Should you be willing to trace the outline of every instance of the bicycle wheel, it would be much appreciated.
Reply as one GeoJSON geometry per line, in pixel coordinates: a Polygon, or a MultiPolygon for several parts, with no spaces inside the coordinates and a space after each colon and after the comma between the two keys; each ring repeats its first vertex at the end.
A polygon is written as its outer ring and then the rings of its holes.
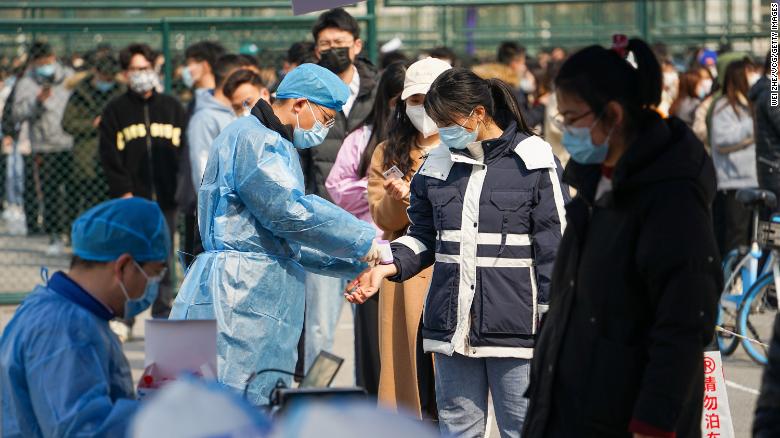
{"type": "Polygon", "coordinates": [[[745,350],[752,359],[759,364],[763,365],[767,364],[768,346],[772,338],[774,321],[778,310],[777,292],[774,283],[774,277],[770,272],[763,276],[748,290],[747,295],[739,311],[738,325],[740,334],[754,341],[743,339],[741,342],[745,350]]]}
{"type": "MultiPolygon", "coordinates": [[[[719,301],[717,323],[717,325],[731,332],[738,332],[737,327],[737,323],[738,311],[743,292],[742,275],[733,275],[734,269],[740,261],[737,250],[733,250],[723,259],[723,270],[725,287],[719,301]]],[[[739,339],[727,332],[716,330],[716,337],[720,351],[725,356],[732,354],[737,348],[739,344],[739,339]]]]}

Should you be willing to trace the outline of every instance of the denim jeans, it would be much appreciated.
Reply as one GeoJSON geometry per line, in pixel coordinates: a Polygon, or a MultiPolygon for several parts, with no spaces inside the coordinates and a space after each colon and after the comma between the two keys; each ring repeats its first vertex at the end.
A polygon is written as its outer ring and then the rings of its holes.
{"type": "Polygon", "coordinates": [[[344,304],[343,290],[346,286],[347,281],[343,279],[325,276],[306,271],[306,291],[305,332],[304,341],[305,345],[304,372],[308,372],[309,368],[321,350],[332,351],[336,327],[344,304]]]}
{"type": "Polygon", "coordinates": [[[15,205],[22,206],[24,201],[23,197],[24,187],[24,167],[22,155],[17,150],[16,144],[14,145],[12,153],[8,154],[5,158],[6,162],[5,189],[6,200],[9,205],[15,205]]]}
{"type": "Polygon", "coordinates": [[[491,393],[497,422],[502,438],[516,438],[520,437],[529,401],[523,396],[529,384],[530,360],[514,358],[471,358],[456,354],[450,356],[435,354],[434,363],[435,367],[436,395],[438,406],[440,431],[442,435],[458,437],[484,437],[487,425],[488,393],[491,393]]]}

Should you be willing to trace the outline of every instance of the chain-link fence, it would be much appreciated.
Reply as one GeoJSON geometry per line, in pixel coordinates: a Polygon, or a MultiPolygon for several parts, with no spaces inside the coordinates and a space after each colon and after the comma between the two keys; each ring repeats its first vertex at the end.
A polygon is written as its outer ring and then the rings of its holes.
{"type": "MultiPolygon", "coordinates": [[[[3,211],[0,223],[0,300],[15,300],[39,282],[41,265],[53,270],[65,268],[69,262],[68,233],[74,217],[109,196],[98,154],[97,120],[106,102],[124,90],[121,82],[109,88],[110,77],[96,77],[95,66],[87,55],[98,49],[115,51],[132,42],[144,42],[159,50],[165,60],[160,74],[163,87],[186,104],[190,96],[178,74],[186,47],[201,40],[217,40],[230,51],[255,54],[270,76],[280,65],[285,52],[291,43],[311,39],[310,28],[317,14],[292,18],[287,1],[224,0],[97,1],[91,2],[38,0],[15,5],[0,2],[0,69],[11,74],[35,39],[50,42],[62,66],[73,64],[75,59],[87,59],[80,72],[59,68],[49,84],[27,78],[19,79],[13,96],[7,79],[0,93],[0,102],[5,102],[3,125],[14,124],[13,133],[4,139],[0,166],[3,211]]],[[[462,54],[484,58],[492,55],[498,42],[508,39],[518,40],[532,49],[557,46],[574,47],[596,42],[607,43],[612,32],[643,35],[651,41],[662,41],[679,46],[730,42],[757,53],[766,49],[768,7],[758,0],[707,0],[684,2],[647,1],[615,2],[537,0],[525,2],[440,0],[385,0],[384,5],[370,1],[348,9],[360,20],[369,57],[376,60],[380,43],[399,36],[407,53],[446,44],[462,54]]]]}
{"type": "MultiPolygon", "coordinates": [[[[5,122],[7,130],[0,162],[0,175],[4,176],[0,197],[3,201],[3,218],[0,227],[0,298],[14,300],[40,282],[41,266],[54,270],[66,268],[70,260],[69,231],[73,219],[90,207],[109,198],[106,181],[98,154],[98,119],[107,102],[125,91],[121,75],[96,71],[95,59],[105,56],[116,56],[116,51],[132,42],[145,42],[160,52],[165,60],[160,72],[161,86],[186,106],[191,97],[180,76],[184,49],[195,42],[206,40],[220,41],[230,52],[252,54],[259,59],[269,85],[289,45],[308,38],[314,17],[255,17],[211,18],[195,17],[178,19],[144,19],[131,23],[113,19],[81,19],[41,18],[13,30],[0,24],[0,37],[7,48],[5,63],[5,122]],[[47,41],[55,51],[58,62],[54,75],[45,78],[30,66],[11,88],[9,83],[15,60],[30,47],[32,41],[47,41]],[[75,60],[80,71],[72,69],[75,60]]],[[[179,217],[179,233],[175,240],[175,247],[180,248],[183,220],[179,217]]],[[[364,27],[368,20],[356,13],[364,27]]],[[[178,274],[181,278],[181,266],[177,265],[178,274]]]]}

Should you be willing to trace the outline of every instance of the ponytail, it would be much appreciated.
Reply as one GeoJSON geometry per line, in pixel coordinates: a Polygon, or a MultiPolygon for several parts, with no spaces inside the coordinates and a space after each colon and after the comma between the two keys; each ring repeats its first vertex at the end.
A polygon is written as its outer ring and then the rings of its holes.
{"type": "Polygon", "coordinates": [[[477,106],[483,106],[486,110],[487,115],[502,129],[506,129],[512,122],[516,123],[518,131],[528,134],[532,134],[520,111],[519,105],[512,89],[509,85],[498,79],[482,79],[471,71],[461,68],[453,68],[442,73],[433,83],[426,96],[424,105],[427,114],[440,126],[448,126],[454,124],[456,118],[468,116],[477,106]]]}
{"type": "Polygon", "coordinates": [[[629,40],[628,47],[629,53],[632,53],[637,66],[635,70],[636,74],[637,93],[636,102],[641,108],[653,108],[657,107],[661,100],[662,89],[663,85],[660,65],[652,49],[642,40],[634,38],[629,40]]]}
{"type": "Polygon", "coordinates": [[[579,97],[597,114],[601,114],[609,102],[616,101],[623,105],[630,117],[636,120],[652,112],[661,100],[662,80],[660,65],[654,53],[646,43],[639,39],[627,39],[623,36],[615,36],[615,46],[609,49],[596,45],[587,47],[572,55],[563,65],[555,81],[556,91],[579,97]]]}
{"type": "Polygon", "coordinates": [[[518,131],[531,135],[531,130],[527,125],[521,112],[519,104],[516,98],[515,93],[509,85],[503,81],[498,79],[486,79],[487,85],[489,86],[495,110],[492,116],[494,120],[502,129],[509,125],[513,120],[516,123],[518,131]]]}

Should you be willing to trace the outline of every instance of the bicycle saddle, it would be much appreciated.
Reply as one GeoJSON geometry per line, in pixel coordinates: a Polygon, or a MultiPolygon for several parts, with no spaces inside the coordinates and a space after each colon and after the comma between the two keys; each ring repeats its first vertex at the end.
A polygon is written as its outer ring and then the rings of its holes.
{"type": "Polygon", "coordinates": [[[750,206],[750,205],[759,206],[764,206],[773,210],[777,205],[777,199],[774,193],[767,190],[757,189],[739,189],[736,194],[736,200],[741,203],[750,206]]]}

